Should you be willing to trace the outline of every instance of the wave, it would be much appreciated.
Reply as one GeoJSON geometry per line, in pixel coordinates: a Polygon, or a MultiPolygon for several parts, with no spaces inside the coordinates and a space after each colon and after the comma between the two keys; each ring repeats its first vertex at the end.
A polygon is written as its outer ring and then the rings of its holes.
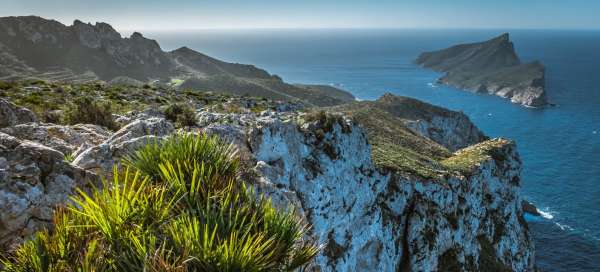
{"type": "Polygon", "coordinates": [[[574,228],[568,225],[559,223],[557,222],[555,222],[555,226],[556,224],[561,230],[566,231],[574,231],[574,228]]]}
{"type": "Polygon", "coordinates": [[[540,215],[542,217],[548,220],[550,220],[554,218],[554,217],[550,211],[545,211],[538,209],[536,209],[537,211],[540,215]]]}

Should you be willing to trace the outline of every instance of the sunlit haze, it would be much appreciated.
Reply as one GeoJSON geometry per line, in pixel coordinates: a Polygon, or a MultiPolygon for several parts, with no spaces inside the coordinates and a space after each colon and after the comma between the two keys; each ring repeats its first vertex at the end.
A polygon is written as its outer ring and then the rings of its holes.
{"type": "Polygon", "coordinates": [[[309,0],[301,1],[279,0],[257,1],[232,0],[212,1],[194,0],[176,1],[141,0],[124,1],[106,0],[102,1],[76,0],[1,0],[0,16],[35,15],[58,20],[68,25],[75,19],[93,23],[99,21],[110,23],[119,30],[159,30],[221,28],[493,28],[600,29],[600,16],[596,15],[600,7],[600,1],[579,0],[567,1],[529,0],[522,1],[514,0],[501,1],[461,0],[448,1],[444,0],[383,0],[379,1],[357,0],[309,0]]]}

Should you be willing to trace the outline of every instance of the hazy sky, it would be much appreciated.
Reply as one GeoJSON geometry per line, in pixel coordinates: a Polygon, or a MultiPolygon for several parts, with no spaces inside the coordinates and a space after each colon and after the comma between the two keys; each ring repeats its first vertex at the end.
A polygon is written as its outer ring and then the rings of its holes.
{"type": "Polygon", "coordinates": [[[85,22],[101,21],[110,23],[119,30],[220,28],[324,28],[380,27],[403,28],[526,28],[575,29],[600,29],[600,0],[266,0],[262,1],[244,0],[216,0],[212,1],[198,0],[168,1],[144,0],[0,0],[0,16],[23,15],[37,15],[58,20],[68,25],[77,18],[85,22]]]}

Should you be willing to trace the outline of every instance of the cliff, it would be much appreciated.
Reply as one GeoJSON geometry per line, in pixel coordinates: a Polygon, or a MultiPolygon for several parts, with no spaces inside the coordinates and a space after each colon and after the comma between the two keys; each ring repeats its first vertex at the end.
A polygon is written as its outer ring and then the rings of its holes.
{"type": "Polygon", "coordinates": [[[475,92],[492,94],[509,99],[514,103],[532,107],[539,107],[548,104],[545,92],[545,70],[543,65],[538,61],[523,64],[518,57],[507,33],[487,41],[476,43],[456,45],[449,48],[437,51],[423,53],[417,58],[416,63],[432,70],[445,73],[438,81],[440,83],[475,92]]]}
{"type": "MultiPolygon", "coordinates": [[[[219,103],[195,104],[197,125],[179,129],[216,135],[237,145],[245,170],[244,176],[258,191],[271,197],[277,206],[284,208],[289,205],[297,211],[302,220],[312,225],[311,237],[324,247],[308,269],[318,271],[533,271],[535,266],[533,244],[523,217],[520,174],[521,164],[514,142],[503,139],[487,140],[477,129],[466,125],[462,126],[473,130],[468,132],[453,128],[457,122],[468,122],[460,114],[409,99],[387,95],[370,105],[385,118],[375,118],[383,128],[374,131],[373,125],[347,111],[339,110],[345,114],[318,112],[299,113],[297,106],[243,97],[221,97],[219,103]],[[408,127],[408,120],[425,120],[440,138],[432,139],[408,127]],[[424,165],[435,173],[429,177],[410,171],[410,164],[403,164],[418,157],[430,163],[424,165]],[[375,149],[388,149],[380,143],[387,143],[391,150],[401,150],[393,160],[380,160],[391,153],[377,153],[375,149]],[[255,110],[257,101],[274,104],[260,106],[268,109],[260,111],[255,110]],[[381,167],[381,161],[386,161],[389,167],[381,167]],[[445,139],[462,139],[460,143],[445,139]],[[445,145],[459,149],[451,151],[445,145]],[[463,135],[478,135],[472,138],[463,135]]],[[[61,125],[38,123],[23,117],[32,113],[11,103],[3,102],[4,112],[18,112],[9,125],[1,130],[0,137],[0,193],[1,243],[6,247],[27,237],[33,232],[49,225],[51,210],[67,200],[66,196],[88,181],[94,182],[119,162],[123,156],[145,144],[178,131],[162,111],[133,111],[118,118],[123,126],[116,132],[89,125],[61,125]],[[68,152],[73,161],[64,159],[68,152]]]]}
{"type": "Polygon", "coordinates": [[[200,89],[206,91],[218,91],[241,95],[263,96],[279,100],[298,100],[310,105],[323,106],[339,104],[354,100],[352,95],[344,91],[336,89],[333,95],[323,91],[303,86],[297,86],[285,83],[280,78],[252,65],[229,63],[215,59],[185,47],[169,52],[164,52],[155,40],[148,39],[138,32],[124,38],[107,23],[87,24],[77,20],[69,27],[58,22],[33,16],[25,17],[0,17],[0,80],[11,80],[29,78],[37,78],[50,81],[83,83],[97,81],[138,85],[146,83],[169,86],[184,89],[200,89]],[[340,91],[346,95],[340,96],[340,91]]]}

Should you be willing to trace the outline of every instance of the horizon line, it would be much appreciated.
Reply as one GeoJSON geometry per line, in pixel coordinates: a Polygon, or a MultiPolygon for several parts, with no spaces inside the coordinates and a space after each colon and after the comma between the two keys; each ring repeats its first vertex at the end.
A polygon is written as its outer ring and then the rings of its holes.
{"type": "Polygon", "coordinates": [[[600,31],[600,28],[556,28],[534,27],[502,27],[498,26],[492,27],[410,27],[392,26],[388,27],[384,26],[379,27],[373,26],[360,26],[338,27],[334,26],[328,27],[329,26],[317,27],[260,27],[206,27],[184,28],[118,28],[119,31],[135,32],[138,31],[197,31],[216,30],[214,31],[223,30],[507,30],[505,31],[515,30],[556,31],[600,31]]]}

